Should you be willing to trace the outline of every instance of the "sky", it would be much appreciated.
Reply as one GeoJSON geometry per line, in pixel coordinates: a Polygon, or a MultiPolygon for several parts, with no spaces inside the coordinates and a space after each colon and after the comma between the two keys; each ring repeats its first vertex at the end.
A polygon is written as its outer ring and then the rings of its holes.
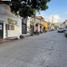
{"type": "Polygon", "coordinates": [[[51,17],[53,16],[58,20],[60,21],[58,22],[63,22],[66,18],[67,20],[67,0],[51,0],[48,4],[49,9],[48,7],[48,9],[44,11],[40,11],[40,13],[35,14],[38,16],[44,16],[45,18],[45,20],[50,21],[51,17]]]}

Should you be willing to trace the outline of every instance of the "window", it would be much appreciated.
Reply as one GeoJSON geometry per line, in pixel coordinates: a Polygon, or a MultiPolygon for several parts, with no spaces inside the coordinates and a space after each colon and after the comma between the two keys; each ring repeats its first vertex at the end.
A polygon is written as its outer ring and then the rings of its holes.
{"type": "Polygon", "coordinates": [[[6,30],[14,30],[14,25],[8,24],[6,24],[6,30]]]}

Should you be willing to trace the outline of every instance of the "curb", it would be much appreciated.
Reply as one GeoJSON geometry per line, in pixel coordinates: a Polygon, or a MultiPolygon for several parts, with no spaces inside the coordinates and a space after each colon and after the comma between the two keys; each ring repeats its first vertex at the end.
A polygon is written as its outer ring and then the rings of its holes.
{"type": "MultiPolygon", "coordinates": [[[[0,40],[0,44],[8,42],[15,41],[23,39],[27,37],[31,37],[31,35],[30,34],[26,35],[26,34],[22,36],[24,37],[20,39],[16,38],[11,38],[0,40]]],[[[33,34],[32,36],[34,36],[33,34]]]]}

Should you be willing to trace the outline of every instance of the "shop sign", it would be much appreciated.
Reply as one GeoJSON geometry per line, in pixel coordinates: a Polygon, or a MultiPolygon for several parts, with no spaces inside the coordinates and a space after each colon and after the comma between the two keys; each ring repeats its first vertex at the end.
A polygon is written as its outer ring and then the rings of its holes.
{"type": "Polygon", "coordinates": [[[8,18],[8,24],[11,24],[16,25],[18,23],[16,21],[10,18],[8,18]]]}

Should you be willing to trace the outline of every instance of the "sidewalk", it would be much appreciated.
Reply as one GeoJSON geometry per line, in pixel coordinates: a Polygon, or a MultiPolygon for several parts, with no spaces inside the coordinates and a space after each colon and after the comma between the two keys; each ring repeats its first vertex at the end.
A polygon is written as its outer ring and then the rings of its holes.
{"type": "MultiPolygon", "coordinates": [[[[21,40],[15,37],[11,37],[4,39],[0,39],[0,44],[3,43],[11,41],[19,40],[21,40]]],[[[31,36],[30,33],[26,33],[28,34],[22,34],[23,38],[21,39],[27,38],[25,37],[30,37],[31,36]]]]}
{"type": "Polygon", "coordinates": [[[9,42],[11,40],[4,39],[0,39],[0,45],[2,43],[9,42]]]}
{"type": "MultiPolygon", "coordinates": [[[[9,37],[11,38],[4,39],[0,39],[0,44],[3,43],[11,41],[18,40],[18,39],[14,37],[9,37]]],[[[28,33],[26,34],[22,34],[22,36],[24,37],[23,40],[25,37],[29,37],[31,35],[28,33]]]]}
{"type": "MultiPolygon", "coordinates": [[[[10,37],[5,39],[0,39],[0,44],[3,43],[7,42],[12,41],[18,40],[18,38],[14,37],[10,37]]],[[[25,37],[30,37],[31,36],[30,33],[26,33],[28,34],[22,34],[23,38],[21,39],[27,38],[25,37]]],[[[20,40],[20,39],[19,38],[19,40],[20,40]]]]}
{"type": "Polygon", "coordinates": [[[29,37],[30,35],[30,33],[26,33],[28,34],[22,34],[23,37],[26,38],[24,37],[29,37]]]}

